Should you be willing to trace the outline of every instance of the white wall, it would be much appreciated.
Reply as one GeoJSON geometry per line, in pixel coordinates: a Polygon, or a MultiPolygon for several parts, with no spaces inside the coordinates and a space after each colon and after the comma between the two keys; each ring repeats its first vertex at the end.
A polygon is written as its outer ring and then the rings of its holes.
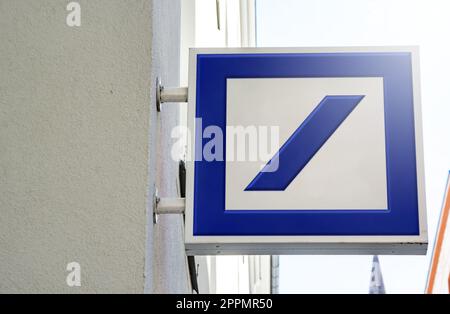
{"type": "Polygon", "coordinates": [[[154,84],[156,75],[160,75],[167,83],[178,84],[179,1],[120,0],[81,0],[81,27],[66,26],[66,6],[69,1],[55,0],[37,1],[3,0],[0,6],[0,292],[144,292],[144,286],[148,292],[187,292],[189,288],[181,232],[180,217],[165,217],[153,228],[151,202],[155,184],[163,194],[175,194],[176,162],[171,160],[167,152],[170,146],[167,133],[177,121],[177,109],[168,109],[157,117],[154,106],[154,84]],[[66,264],[73,261],[81,263],[81,288],[69,288],[66,284],[66,264]],[[163,134],[157,138],[157,130],[163,134]]]}
{"type": "MultiPolygon", "coordinates": [[[[153,195],[156,186],[160,197],[179,197],[177,186],[178,170],[178,160],[173,160],[171,156],[172,148],[177,139],[171,137],[172,128],[179,124],[179,107],[184,105],[172,104],[163,104],[161,113],[156,114],[154,103],[156,93],[155,88],[156,77],[159,76],[164,86],[178,86],[180,82],[180,31],[181,9],[180,0],[159,0],[153,2],[153,31],[152,68],[150,90],[152,99],[150,117],[150,130],[149,195],[153,195]]],[[[146,283],[145,292],[162,293],[190,293],[191,289],[184,246],[184,223],[182,215],[166,215],[160,216],[156,225],[152,224],[152,215],[148,216],[146,283]]],[[[149,211],[153,212],[150,203],[149,211]]]]}

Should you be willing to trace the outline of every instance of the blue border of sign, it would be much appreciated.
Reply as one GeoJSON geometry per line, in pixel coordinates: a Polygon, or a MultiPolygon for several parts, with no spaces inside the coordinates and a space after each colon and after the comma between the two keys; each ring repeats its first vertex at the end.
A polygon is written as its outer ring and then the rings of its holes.
{"type": "MultiPolygon", "coordinates": [[[[412,57],[410,52],[359,52],[355,53],[303,53],[219,54],[197,54],[196,103],[196,118],[202,118],[202,130],[195,130],[201,133],[208,125],[216,125],[226,130],[226,79],[231,78],[290,78],[313,77],[384,77],[384,100],[386,144],[386,161],[388,208],[384,210],[241,210],[225,211],[225,161],[195,161],[194,186],[194,217],[193,234],[197,236],[249,236],[253,235],[266,236],[306,236],[310,235],[321,236],[338,235],[342,236],[385,235],[419,235],[419,219],[416,162],[412,65],[412,57]]],[[[196,143],[196,152],[201,151],[207,139],[196,143]]]]}

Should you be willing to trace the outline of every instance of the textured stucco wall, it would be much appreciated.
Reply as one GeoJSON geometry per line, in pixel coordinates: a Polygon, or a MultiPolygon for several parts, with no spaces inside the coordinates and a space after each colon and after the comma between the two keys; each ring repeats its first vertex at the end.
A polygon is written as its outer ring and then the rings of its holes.
{"type": "MultiPolygon", "coordinates": [[[[147,244],[146,283],[146,292],[153,293],[190,293],[190,283],[187,269],[187,261],[185,253],[183,230],[184,223],[182,215],[169,215],[159,216],[158,223],[153,225],[151,221],[153,216],[149,215],[147,244]]],[[[161,197],[177,197],[178,161],[171,158],[172,145],[178,140],[171,137],[172,128],[179,123],[179,104],[163,104],[162,112],[156,113],[154,105],[150,109],[150,146],[149,195],[153,195],[156,186],[161,197]]],[[[152,81],[155,82],[158,75],[161,79],[164,86],[178,86],[180,73],[180,23],[181,15],[180,0],[153,1],[153,18],[152,81]]],[[[155,96],[155,85],[152,85],[151,94],[153,104],[155,96]]],[[[148,211],[152,213],[152,207],[148,211]]]]}
{"type": "MultiPolygon", "coordinates": [[[[152,282],[157,282],[158,291],[166,289],[182,291],[186,282],[174,284],[185,274],[185,264],[175,265],[174,280],[167,278],[169,263],[182,260],[181,243],[166,242],[179,239],[179,234],[172,235],[168,221],[164,221],[154,229],[146,226],[152,211],[147,202],[147,194],[151,193],[156,179],[162,193],[174,194],[174,164],[165,156],[169,144],[162,144],[167,138],[170,125],[176,123],[176,111],[168,109],[158,118],[150,104],[154,99],[154,77],[161,73],[168,83],[176,84],[178,77],[178,57],[173,65],[169,58],[176,57],[179,34],[175,20],[178,16],[179,1],[121,0],[80,0],[82,12],[81,27],[68,27],[65,21],[67,0],[1,0],[0,5],[0,292],[143,292],[145,284],[149,292],[154,290],[152,282]],[[66,264],[73,261],[81,263],[82,287],[70,289],[66,284],[66,264]],[[155,134],[157,130],[164,134],[157,143],[155,134]],[[152,45],[152,35],[162,48],[152,45]],[[157,161],[161,172],[155,175],[157,161]],[[152,31],[153,26],[166,28],[152,31]]],[[[175,224],[180,227],[180,220],[174,216],[175,224]]]]}

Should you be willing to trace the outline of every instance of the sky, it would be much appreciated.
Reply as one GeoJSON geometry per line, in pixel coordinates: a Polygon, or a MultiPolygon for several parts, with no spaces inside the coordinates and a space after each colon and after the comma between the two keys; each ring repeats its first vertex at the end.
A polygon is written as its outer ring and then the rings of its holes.
{"type": "MultiPolygon", "coordinates": [[[[381,45],[420,45],[421,92],[423,119],[428,231],[430,244],[427,256],[380,256],[380,262],[387,293],[424,293],[432,249],[450,166],[450,89],[448,77],[450,70],[450,2],[446,0],[313,0],[256,0],[257,46],[262,47],[368,46],[381,45]]],[[[280,261],[280,293],[368,293],[372,256],[281,256],[280,261]]]]}

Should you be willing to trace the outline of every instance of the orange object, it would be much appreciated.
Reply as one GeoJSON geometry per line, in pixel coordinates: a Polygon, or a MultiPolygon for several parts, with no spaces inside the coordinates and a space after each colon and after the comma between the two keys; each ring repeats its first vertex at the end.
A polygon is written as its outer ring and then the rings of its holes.
{"type": "Polygon", "coordinates": [[[427,294],[440,293],[450,293],[450,228],[449,224],[450,208],[450,175],[447,183],[447,187],[437,233],[428,279],[426,291],[427,294]]]}

